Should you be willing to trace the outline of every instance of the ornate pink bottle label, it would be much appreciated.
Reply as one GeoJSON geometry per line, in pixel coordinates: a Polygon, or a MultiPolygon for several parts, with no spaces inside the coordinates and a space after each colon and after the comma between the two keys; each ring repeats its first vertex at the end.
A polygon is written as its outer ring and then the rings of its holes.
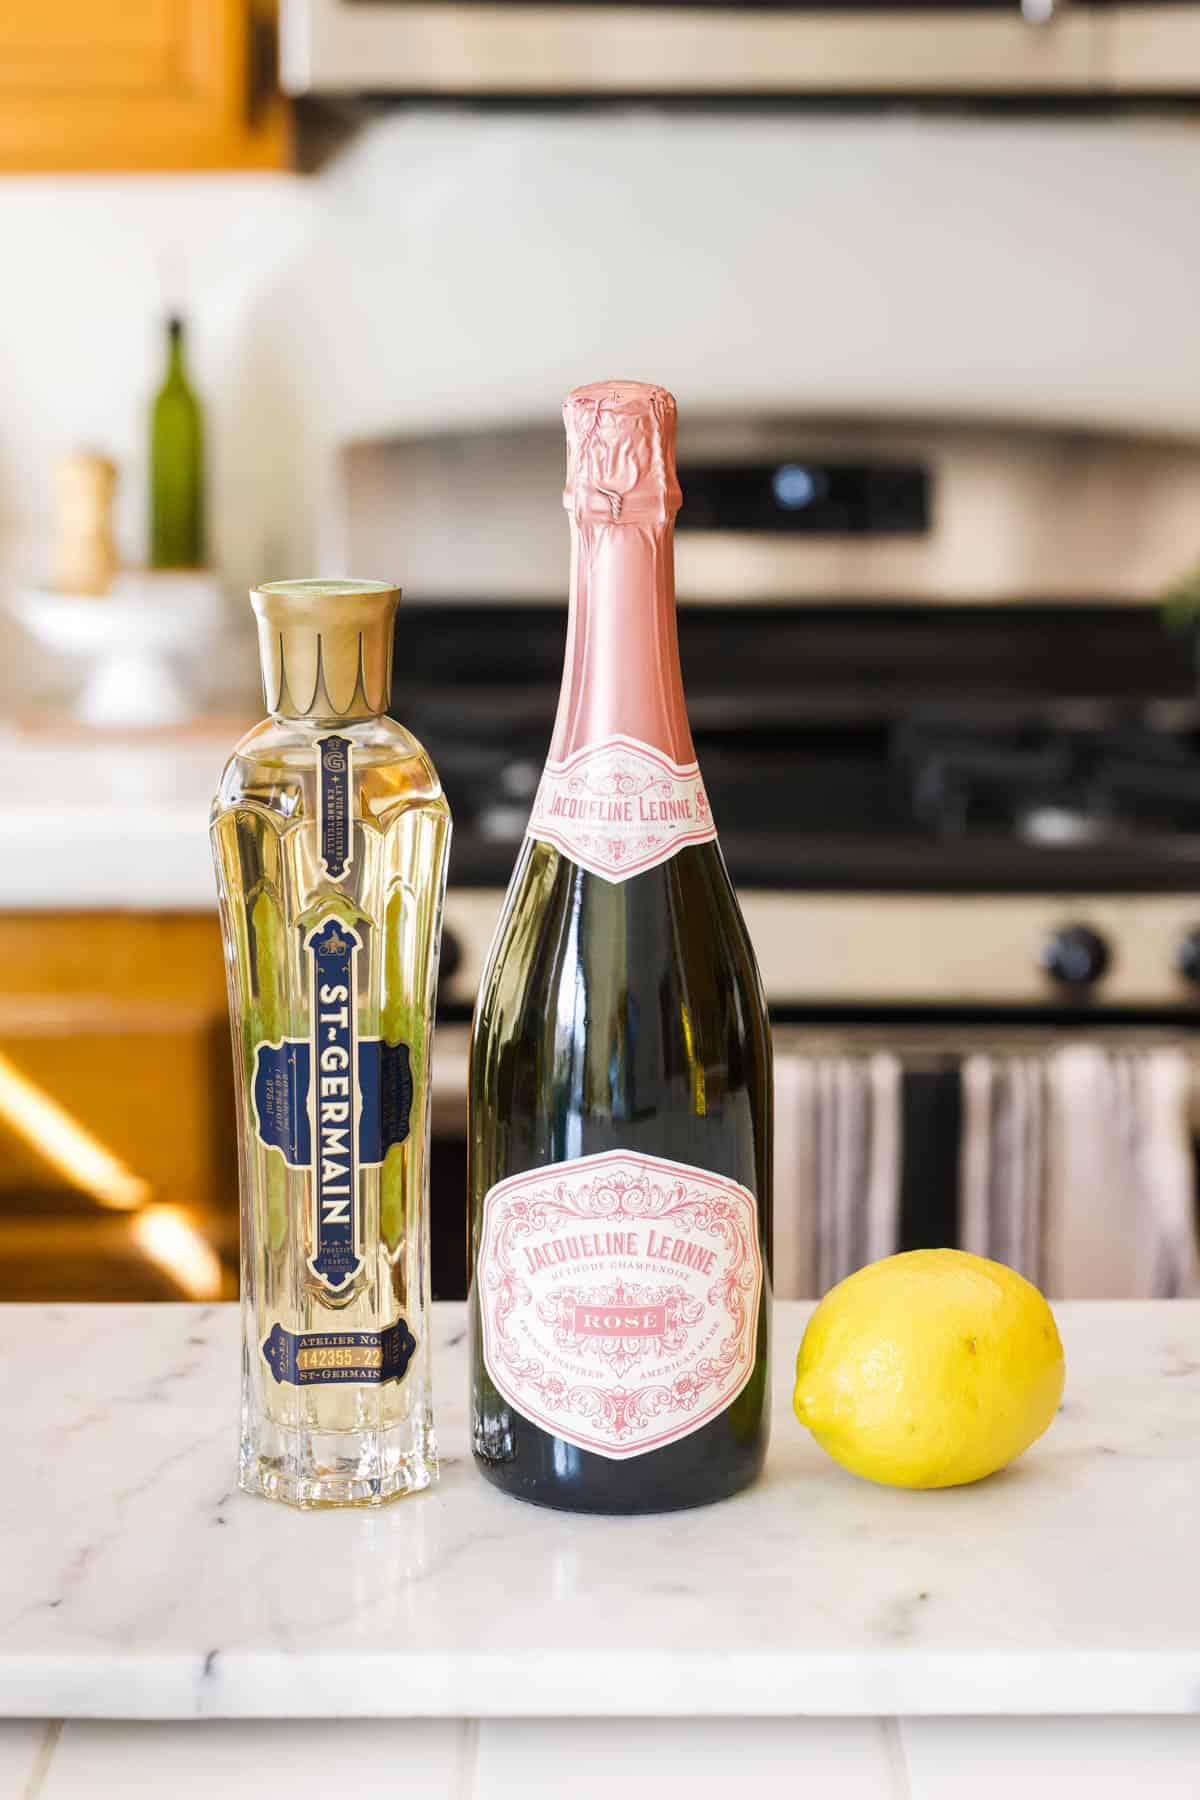
{"type": "Polygon", "coordinates": [[[717,836],[697,763],[678,764],[661,750],[630,736],[616,735],[582,749],[563,762],[547,762],[531,813],[528,834],[555,845],[583,868],[617,883],[662,863],[686,845],[706,842],[717,836]]]}
{"type": "Polygon", "coordinates": [[[499,1182],[485,1197],[478,1275],[484,1358],[493,1384],[519,1413],[562,1439],[606,1458],[622,1459],[650,1452],[698,1430],[732,1402],[752,1374],[763,1273],[754,1196],[733,1180],[689,1165],[626,1151],[616,1151],[544,1166],[499,1182]]]}

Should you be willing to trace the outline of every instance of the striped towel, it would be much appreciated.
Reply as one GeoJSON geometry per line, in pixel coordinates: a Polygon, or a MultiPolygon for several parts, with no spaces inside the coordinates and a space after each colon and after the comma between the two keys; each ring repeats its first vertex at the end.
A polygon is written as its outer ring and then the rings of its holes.
{"type": "Polygon", "coordinates": [[[1004,1057],[973,1055],[964,1058],[961,1070],[963,1102],[959,1202],[959,1246],[969,1251],[1007,1264],[1040,1285],[1043,1279],[1042,1233],[1047,1136],[1046,1064],[1039,1058],[1022,1054],[1004,1057]]]}
{"type": "Polygon", "coordinates": [[[928,1054],[913,1064],[886,1050],[832,1054],[791,1044],[776,1053],[775,1214],[775,1292],[786,1299],[816,1297],[867,1261],[918,1245],[952,1243],[1010,1265],[1057,1298],[1200,1296],[1195,1166],[1190,1119],[1192,1061],[1182,1045],[1125,1050],[1084,1042],[1049,1045],[1045,1053],[928,1054]]]}
{"type": "Polygon", "coordinates": [[[811,1055],[777,1051],[775,1062],[775,1229],[774,1290],[779,1298],[813,1298],[864,1263],[895,1251],[899,1239],[900,1065],[897,1057],[881,1052],[867,1057],[811,1055]]]}
{"type": "Polygon", "coordinates": [[[1168,1047],[1129,1053],[1111,1052],[1087,1044],[1060,1049],[1046,1064],[1049,1113],[1042,1270],[1046,1291],[1054,1298],[1164,1298],[1200,1294],[1200,1259],[1197,1249],[1194,1164],[1189,1118],[1191,1068],[1184,1049],[1168,1047]]]}

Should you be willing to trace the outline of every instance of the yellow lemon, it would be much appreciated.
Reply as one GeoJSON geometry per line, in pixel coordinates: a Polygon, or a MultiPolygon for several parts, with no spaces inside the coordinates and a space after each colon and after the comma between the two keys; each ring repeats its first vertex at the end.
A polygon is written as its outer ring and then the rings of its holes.
{"type": "Polygon", "coordinates": [[[1029,1447],[1049,1426],[1060,1403],[1065,1377],[1063,1350],[1053,1315],[1040,1291],[1009,1267],[959,1250],[943,1249],[902,1253],[862,1268],[829,1291],[812,1316],[799,1350],[794,1401],[795,1414],[836,1461],[866,1479],[901,1487],[934,1488],[974,1482],[1002,1468],[1029,1447]]]}

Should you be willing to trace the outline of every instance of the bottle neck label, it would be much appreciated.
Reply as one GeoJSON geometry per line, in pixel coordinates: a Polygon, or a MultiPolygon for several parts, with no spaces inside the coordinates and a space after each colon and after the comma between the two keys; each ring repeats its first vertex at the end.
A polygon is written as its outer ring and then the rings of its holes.
{"type": "Polygon", "coordinates": [[[749,1380],[755,1364],[763,1273],[756,1202],[750,1191],[729,1178],[690,1165],[621,1150],[543,1166],[501,1181],[485,1195],[477,1281],[484,1359],[492,1382],[512,1407],[542,1429],[593,1454],[617,1461],[653,1452],[702,1428],[733,1402],[749,1380]]]}
{"type": "Polygon", "coordinates": [[[591,873],[611,882],[621,882],[663,863],[687,845],[709,842],[717,835],[697,763],[677,763],[666,751],[626,735],[612,735],[563,759],[548,761],[533,805],[527,834],[551,844],[591,873]]]}
{"type": "Polygon", "coordinates": [[[352,771],[353,744],[349,738],[339,734],[327,734],[318,739],[319,766],[318,797],[320,862],[325,875],[331,880],[340,881],[349,869],[353,858],[352,771]]]}

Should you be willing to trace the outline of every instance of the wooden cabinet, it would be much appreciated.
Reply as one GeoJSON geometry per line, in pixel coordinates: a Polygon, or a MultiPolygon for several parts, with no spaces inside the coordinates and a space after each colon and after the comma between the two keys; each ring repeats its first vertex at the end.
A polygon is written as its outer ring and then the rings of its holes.
{"type": "Polygon", "coordinates": [[[237,1216],[237,1144],[223,958],[216,915],[100,914],[76,915],[8,914],[0,922],[6,965],[0,1001],[0,1281],[7,1298],[44,1300],[232,1297],[236,1292],[237,1216]]]}
{"type": "Polygon", "coordinates": [[[0,171],[268,168],[285,165],[289,154],[287,111],[276,85],[275,0],[4,0],[0,7],[0,171]]]}

